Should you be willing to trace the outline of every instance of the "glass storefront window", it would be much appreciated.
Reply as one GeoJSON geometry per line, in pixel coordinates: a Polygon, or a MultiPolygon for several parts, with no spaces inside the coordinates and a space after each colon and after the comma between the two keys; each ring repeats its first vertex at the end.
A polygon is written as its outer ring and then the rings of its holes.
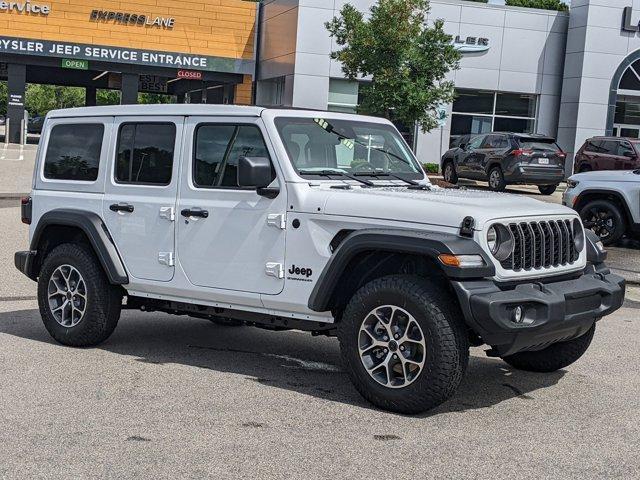
{"type": "Polygon", "coordinates": [[[453,112],[480,114],[485,114],[492,115],[494,108],[494,92],[479,91],[473,90],[466,90],[460,89],[456,91],[456,98],[453,104],[453,112]]]}
{"type": "Polygon", "coordinates": [[[617,124],[636,125],[640,125],[640,98],[626,97],[619,97],[616,104],[615,123],[617,124]]]}
{"type": "Polygon", "coordinates": [[[516,94],[498,93],[497,96],[495,114],[501,116],[534,118],[536,115],[536,95],[516,94]]]}
{"type": "Polygon", "coordinates": [[[508,118],[500,117],[496,117],[493,130],[501,132],[528,133],[534,132],[535,120],[531,119],[508,118]]]}
{"type": "Polygon", "coordinates": [[[481,91],[477,90],[457,89],[456,93],[457,97],[453,104],[450,144],[455,144],[460,137],[467,135],[481,134],[493,131],[523,133],[535,133],[537,109],[537,95],[525,94],[481,91]]]}

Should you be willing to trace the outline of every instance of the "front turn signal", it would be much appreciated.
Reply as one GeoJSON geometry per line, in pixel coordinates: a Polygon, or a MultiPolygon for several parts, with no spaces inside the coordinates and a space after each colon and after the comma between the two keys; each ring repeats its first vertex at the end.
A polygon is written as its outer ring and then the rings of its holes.
{"type": "Polygon", "coordinates": [[[478,255],[462,255],[444,254],[440,254],[438,258],[445,265],[450,267],[459,268],[473,268],[482,267],[486,265],[484,260],[482,256],[478,255]]]}

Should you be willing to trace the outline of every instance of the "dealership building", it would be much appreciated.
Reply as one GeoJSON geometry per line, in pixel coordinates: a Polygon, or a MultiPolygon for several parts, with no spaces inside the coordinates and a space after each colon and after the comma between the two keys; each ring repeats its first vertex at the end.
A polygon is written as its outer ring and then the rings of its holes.
{"type": "MultiPolygon", "coordinates": [[[[261,3],[241,0],[193,0],[178,2],[171,0],[138,0],[131,5],[115,0],[36,0],[0,3],[0,80],[8,79],[9,95],[10,138],[19,139],[17,124],[23,114],[25,83],[50,83],[86,87],[86,104],[94,104],[96,88],[120,89],[122,103],[135,103],[138,92],[168,93],[185,102],[257,104],[314,108],[348,112],[357,110],[360,83],[346,80],[338,63],[330,59],[330,53],[337,48],[324,25],[338,13],[345,0],[265,0],[261,3]]],[[[570,13],[493,5],[456,0],[432,0],[429,20],[442,19],[462,54],[460,69],[450,74],[458,94],[454,104],[445,106],[447,117],[441,128],[415,136],[418,157],[425,162],[437,162],[441,152],[462,135],[498,131],[532,132],[554,136],[570,158],[586,139],[597,134],[640,137],[640,0],[572,0],[570,13]]],[[[359,10],[368,10],[376,0],[350,0],[359,10]]]]}

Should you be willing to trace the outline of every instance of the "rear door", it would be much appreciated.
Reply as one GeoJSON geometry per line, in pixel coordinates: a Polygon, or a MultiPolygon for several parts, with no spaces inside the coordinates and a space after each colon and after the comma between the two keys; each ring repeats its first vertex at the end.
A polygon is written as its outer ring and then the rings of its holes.
{"type": "Polygon", "coordinates": [[[115,121],[116,140],[110,155],[111,160],[103,204],[103,217],[118,249],[130,276],[140,279],[169,282],[174,276],[175,228],[175,212],[178,188],[179,154],[181,147],[184,117],[117,117],[115,121]]]}

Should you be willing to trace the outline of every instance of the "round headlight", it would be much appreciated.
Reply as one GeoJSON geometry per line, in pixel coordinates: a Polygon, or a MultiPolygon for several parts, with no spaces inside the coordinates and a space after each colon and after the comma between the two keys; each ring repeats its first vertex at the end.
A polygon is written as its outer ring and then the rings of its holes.
{"type": "Polygon", "coordinates": [[[513,250],[514,244],[513,236],[507,227],[501,224],[492,225],[487,232],[487,244],[491,253],[498,261],[502,262],[508,259],[511,255],[513,250]]]}
{"type": "Polygon", "coordinates": [[[577,218],[573,220],[573,239],[576,250],[578,253],[582,252],[585,245],[585,236],[583,226],[581,220],[577,218]]]}
{"type": "Polygon", "coordinates": [[[489,228],[487,235],[487,242],[489,249],[494,256],[497,252],[499,247],[498,235],[495,225],[489,228]]]}

